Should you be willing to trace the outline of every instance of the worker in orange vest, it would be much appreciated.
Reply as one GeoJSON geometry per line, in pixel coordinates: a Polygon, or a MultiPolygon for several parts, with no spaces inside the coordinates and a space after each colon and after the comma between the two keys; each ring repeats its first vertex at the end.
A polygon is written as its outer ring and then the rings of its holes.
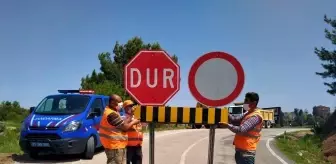
{"type": "MultiPolygon", "coordinates": [[[[143,138],[142,127],[141,123],[139,123],[135,125],[127,132],[128,136],[127,153],[127,164],[142,164],[142,148],[143,138]]],[[[126,118],[128,117],[133,118],[134,116],[134,105],[133,101],[129,100],[125,100],[123,104],[124,110],[125,110],[126,118]]]]}
{"type": "Polygon", "coordinates": [[[126,164],[126,148],[128,141],[127,131],[135,125],[141,122],[137,119],[132,119],[134,120],[129,119],[123,120],[120,116],[119,112],[122,107],[122,100],[120,96],[114,94],[110,96],[109,105],[106,107],[101,120],[99,128],[99,132],[100,140],[104,148],[105,148],[105,152],[107,157],[107,164],[126,164]]]}
{"type": "Polygon", "coordinates": [[[261,131],[263,122],[263,118],[260,111],[257,107],[259,100],[259,94],[252,92],[248,92],[245,96],[243,107],[247,112],[240,116],[235,117],[230,115],[229,114],[229,118],[231,122],[240,122],[240,126],[235,126],[231,124],[225,123],[221,123],[234,133],[236,133],[234,139],[233,143],[235,146],[236,153],[235,154],[235,160],[237,164],[254,164],[256,151],[261,135],[261,131]]]}

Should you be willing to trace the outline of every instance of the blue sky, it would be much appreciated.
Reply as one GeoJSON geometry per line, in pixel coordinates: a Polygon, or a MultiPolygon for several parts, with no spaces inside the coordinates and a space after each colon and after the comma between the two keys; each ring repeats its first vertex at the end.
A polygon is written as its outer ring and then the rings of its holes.
{"type": "Polygon", "coordinates": [[[323,21],[323,14],[336,18],[336,1],[328,0],[322,2],[310,0],[284,1],[272,1],[260,0],[255,2],[214,0],[210,1],[182,1],[178,0],[162,1],[103,1],[97,2],[85,0],[68,1],[64,0],[52,1],[17,1],[5,0],[0,2],[0,100],[17,100],[25,107],[36,105],[45,95],[57,93],[57,89],[68,89],[79,88],[81,77],[100,67],[97,57],[98,52],[111,52],[116,41],[123,43],[135,36],[141,36],[145,42],[159,42],[168,53],[175,54],[179,57],[182,78],[180,91],[169,103],[170,105],[185,106],[195,106],[195,101],[189,92],[186,79],[192,63],[201,55],[210,51],[224,51],[233,55],[240,61],[244,68],[246,76],[246,82],[242,93],[237,101],[242,100],[245,92],[254,91],[260,93],[260,107],[281,106],[286,111],[292,111],[294,107],[311,109],[314,105],[336,106],[335,97],[328,95],[322,79],[313,73],[322,70],[319,60],[313,52],[315,46],[320,47],[334,48],[324,37],[324,30],[327,26],[323,21]]]}

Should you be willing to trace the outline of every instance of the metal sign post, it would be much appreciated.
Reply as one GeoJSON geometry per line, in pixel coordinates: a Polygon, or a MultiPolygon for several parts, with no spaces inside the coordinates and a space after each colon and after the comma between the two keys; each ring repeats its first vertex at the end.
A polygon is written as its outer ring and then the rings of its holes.
{"type": "Polygon", "coordinates": [[[208,164],[213,164],[214,153],[214,149],[215,135],[215,127],[216,129],[215,125],[211,125],[210,127],[209,134],[209,139],[208,154],[208,164]]]}
{"type": "Polygon", "coordinates": [[[155,150],[154,152],[155,140],[155,123],[150,123],[149,126],[149,164],[153,164],[155,163],[154,161],[155,157],[154,159],[155,155],[154,157],[155,152],[154,154],[155,150]]]}
{"type": "MultiPolygon", "coordinates": [[[[188,77],[188,83],[190,91],[194,98],[200,103],[206,106],[210,106],[215,107],[223,106],[229,104],[237,98],[241,92],[243,88],[245,80],[244,72],[243,68],[238,60],[233,56],[227,53],[223,52],[216,51],[207,53],[197,59],[193,64],[190,70],[188,77]],[[209,79],[215,79],[215,82],[209,83],[209,79]]],[[[213,164],[214,151],[215,129],[217,122],[210,126],[209,137],[208,164],[213,164]]]]}

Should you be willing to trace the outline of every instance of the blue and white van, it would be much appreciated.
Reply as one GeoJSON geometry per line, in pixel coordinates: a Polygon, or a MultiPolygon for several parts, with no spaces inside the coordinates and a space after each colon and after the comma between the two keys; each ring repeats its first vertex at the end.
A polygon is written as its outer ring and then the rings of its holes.
{"type": "Polygon", "coordinates": [[[39,157],[40,153],[65,154],[83,154],[83,158],[92,159],[95,153],[95,149],[102,146],[99,137],[98,132],[99,126],[104,109],[108,104],[109,100],[109,96],[98,95],[94,94],[94,91],[88,90],[58,90],[59,94],[46,96],[36,107],[30,107],[30,114],[23,122],[21,128],[20,141],[19,141],[21,149],[30,155],[30,157],[35,158],[39,157]]]}

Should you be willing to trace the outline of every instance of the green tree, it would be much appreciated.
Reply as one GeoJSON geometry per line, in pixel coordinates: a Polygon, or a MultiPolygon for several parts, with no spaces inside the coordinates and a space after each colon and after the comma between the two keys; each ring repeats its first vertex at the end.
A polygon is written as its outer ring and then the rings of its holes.
{"type": "MultiPolygon", "coordinates": [[[[110,52],[105,52],[98,54],[98,58],[100,62],[100,72],[93,70],[91,74],[86,76],[81,79],[81,89],[90,89],[95,90],[96,93],[105,95],[109,95],[113,93],[120,94],[124,99],[131,97],[125,92],[124,87],[124,79],[123,75],[124,71],[124,66],[141,50],[163,50],[158,42],[150,44],[151,43],[144,43],[140,37],[135,37],[128,40],[126,44],[121,44],[117,41],[115,44],[113,51],[113,58],[110,52]]],[[[178,59],[176,55],[173,55],[172,58],[175,62],[178,62],[178,59]]]]}
{"type": "Polygon", "coordinates": [[[306,108],[303,112],[303,120],[304,124],[306,124],[308,119],[309,112],[306,108]]]}
{"type": "Polygon", "coordinates": [[[97,94],[110,95],[112,94],[125,95],[125,92],[122,88],[122,87],[112,82],[108,81],[104,81],[104,82],[99,84],[95,84],[94,83],[93,88],[97,94]]]}
{"type": "Polygon", "coordinates": [[[312,114],[308,114],[307,117],[307,125],[314,125],[315,121],[314,122],[314,118],[312,114]]]}
{"type": "MultiPolygon", "coordinates": [[[[157,43],[144,43],[140,37],[136,37],[129,39],[125,45],[121,44],[117,41],[114,46],[113,51],[113,57],[110,52],[105,52],[98,54],[98,58],[100,63],[100,72],[93,70],[90,75],[85,76],[81,80],[81,89],[90,89],[94,90],[98,94],[109,95],[114,93],[120,95],[124,99],[134,99],[129,96],[126,92],[124,88],[124,66],[141,50],[163,50],[160,44],[156,42],[157,43]]],[[[178,62],[178,58],[175,54],[170,57],[177,63],[178,62]]],[[[165,126],[163,125],[156,125],[159,126],[165,126]]]]}
{"type": "Polygon", "coordinates": [[[304,123],[304,113],[302,109],[300,109],[299,112],[298,122],[301,127],[304,123]]]}
{"type": "MultiPolygon", "coordinates": [[[[323,47],[319,48],[321,49],[315,48],[315,52],[319,58],[322,62],[322,67],[324,68],[324,72],[316,72],[316,74],[320,76],[324,79],[331,79],[331,81],[329,82],[325,82],[324,85],[328,86],[329,89],[326,91],[330,94],[334,96],[336,95],[336,50],[330,51],[326,49],[323,47]]],[[[332,30],[325,29],[325,37],[329,40],[330,40],[333,45],[336,45],[336,19],[332,19],[328,18],[325,14],[324,19],[324,20],[327,24],[331,26],[332,30]]]]}
{"type": "Polygon", "coordinates": [[[20,123],[24,118],[28,116],[29,113],[27,109],[22,108],[19,103],[20,102],[14,101],[13,102],[7,101],[2,101],[0,104],[0,121],[11,121],[16,123],[20,123]]]}
{"type": "Polygon", "coordinates": [[[302,126],[304,123],[304,113],[302,109],[295,108],[294,111],[295,118],[294,119],[294,125],[297,125],[302,126]]]}
{"type": "Polygon", "coordinates": [[[286,126],[290,125],[291,122],[292,124],[293,119],[292,112],[284,112],[284,117],[283,115],[284,119],[284,123],[286,126]]]}
{"type": "Polygon", "coordinates": [[[18,101],[13,101],[12,106],[14,108],[20,108],[20,105],[18,101]]]}

